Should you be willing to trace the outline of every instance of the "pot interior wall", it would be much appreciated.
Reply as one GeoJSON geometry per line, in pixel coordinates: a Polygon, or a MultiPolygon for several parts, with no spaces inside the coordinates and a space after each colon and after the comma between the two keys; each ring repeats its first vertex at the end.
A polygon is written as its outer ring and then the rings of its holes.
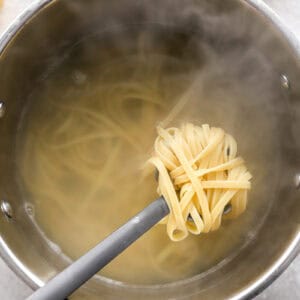
{"type": "MultiPolygon", "coordinates": [[[[111,283],[98,277],[90,281],[78,294],[79,299],[83,295],[100,295],[113,298],[121,297],[130,299],[142,297],[174,297],[199,294],[207,299],[226,298],[250,285],[273,265],[280,254],[285,251],[296,237],[300,218],[299,193],[293,186],[293,176],[300,168],[299,148],[300,144],[295,135],[299,129],[299,89],[296,84],[300,78],[298,60],[280,34],[260,15],[242,2],[234,1],[169,1],[127,1],[122,5],[117,1],[90,1],[88,6],[81,0],[66,1],[60,0],[49,4],[28,22],[4,50],[0,58],[0,99],[6,103],[6,115],[0,120],[1,146],[0,163],[3,171],[0,175],[0,196],[11,203],[15,213],[13,219],[8,222],[4,217],[0,217],[1,243],[8,246],[14,254],[13,260],[22,263],[28,281],[33,285],[40,285],[66,266],[68,261],[59,250],[44,239],[40,230],[32,221],[32,207],[27,204],[33,202],[23,191],[18,175],[17,154],[19,150],[18,137],[23,131],[22,120],[29,120],[34,107],[44,107],[39,98],[34,97],[36,90],[54,73],[61,70],[67,62],[77,60],[72,69],[92,69],[88,77],[93,77],[98,70],[91,68],[95,62],[101,64],[136,55],[156,55],[160,57],[170,57],[179,63],[171,66],[164,64],[165,71],[182,77],[182,92],[197,83],[195,91],[200,97],[187,108],[191,110],[189,117],[211,123],[210,118],[219,126],[228,128],[237,139],[242,153],[252,161],[259,161],[259,166],[250,164],[250,169],[255,175],[254,184],[259,183],[260,189],[253,189],[251,197],[257,199],[249,209],[258,212],[256,224],[245,238],[246,242],[233,258],[222,260],[216,268],[187,280],[168,285],[143,287],[143,289],[111,283]],[[291,84],[290,91],[281,87],[280,77],[283,73],[289,76],[291,84]]],[[[3,253],[14,267],[11,255],[3,253]]],[[[184,115],[179,121],[186,120],[184,115]]]]}

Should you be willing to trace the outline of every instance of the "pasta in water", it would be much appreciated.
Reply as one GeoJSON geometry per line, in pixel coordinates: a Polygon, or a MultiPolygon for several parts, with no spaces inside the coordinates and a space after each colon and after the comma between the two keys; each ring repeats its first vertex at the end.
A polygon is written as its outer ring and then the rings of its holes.
{"type": "Polygon", "coordinates": [[[215,128],[205,124],[200,127],[187,122],[180,129],[176,128],[165,129],[158,127],[158,136],[154,145],[154,156],[147,162],[154,165],[158,172],[158,193],[164,196],[170,209],[170,214],[163,219],[161,223],[167,224],[167,232],[171,240],[178,241],[185,239],[189,232],[196,235],[215,230],[219,228],[223,217],[230,218],[235,218],[245,210],[247,203],[247,192],[251,186],[250,182],[251,174],[247,171],[243,159],[237,156],[237,143],[233,137],[220,128],[215,128]],[[231,208],[225,215],[226,208],[231,208]]]}
{"type": "MultiPolygon", "coordinates": [[[[78,258],[154,200],[157,196],[152,163],[150,176],[141,176],[141,171],[153,150],[153,143],[157,135],[156,127],[159,123],[161,127],[153,157],[159,168],[161,160],[160,180],[170,181],[170,186],[161,182],[160,189],[167,199],[165,190],[174,189],[176,198],[171,198],[181,205],[184,197],[188,207],[176,217],[175,211],[163,221],[174,227],[172,234],[177,239],[181,229],[188,236],[180,242],[172,242],[166,233],[165,224],[154,227],[102,270],[98,279],[117,281],[128,284],[141,285],[164,284],[197,276],[227,262],[240,251],[258,229],[268,208],[270,195],[275,193],[274,180],[268,176],[277,160],[277,140],[269,133],[276,128],[265,122],[265,110],[260,111],[254,106],[245,123],[237,119],[243,116],[244,103],[252,103],[251,99],[227,92],[212,79],[194,78],[187,70],[185,63],[168,57],[149,54],[145,58],[135,55],[113,61],[107,58],[108,64],[95,64],[94,58],[88,66],[75,51],[65,62],[36,87],[28,100],[28,106],[23,117],[17,141],[17,168],[18,181],[26,206],[31,207],[30,217],[49,243],[49,247],[66,263],[78,258]],[[221,130],[211,128],[205,129],[185,123],[190,120],[200,120],[204,123],[221,123],[222,127],[234,132],[239,142],[239,151],[246,160],[248,169],[255,175],[251,183],[251,203],[244,214],[234,222],[222,222],[221,228],[209,234],[194,235],[188,233],[196,229],[198,223],[192,205],[197,198],[188,198],[190,192],[188,173],[178,168],[175,174],[175,165],[184,166],[177,159],[173,162],[172,150],[162,133],[173,139],[175,131],[182,132],[182,128],[175,130],[165,129],[183,124],[186,129],[183,137],[192,154],[184,153],[188,159],[196,153],[204,152],[195,164],[200,169],[194,173],[220,164],[212,161],[212,154],[225,163],[237,159],[235,142],[225,133],[219,138],[221,130]],[[218,138],[216,148],[205,149],[206,143],[211,144],[218,138]],[[190,141],[194,140],[190,134],[197,134],[194,147],[190,141]],[[162,160],[166,156],[171,162],[170,167],[162,160]],[[239,122],[240,126],[234,131],[234,124],[239,122]],[[224,156],[218,158],[219,147],[224,156]],[[225,144],[230,144],[230,150],[225,150],[225,144]],[[180,199],[180,192],[188,194],[180,199]],[[202,139],[199,147],[198,133],[202,139]],[[171,215],[178,220],[171,222],[171,215]],[[256,135],[258,127],[261,133],[256,135]],[[260,147],[255,146],[259,140],[260,147]],[[168,148],[170,153],[164,153],[168,148]],[[164,179],[164,173],[169,180],[164,179]]],[[[246,189],[229,188],[241,184],[242,180],[226,180],[227,171],[232,178],[234,168],[242,160],[238,159],[233,166],[197,177],[209,201],[217,201],[227,191],[233,191],[241,198],[246,189]],[[215,189],[217,179],[222,182],[222,188],[215,189]]],[[[195,208],[204,226],[208,222],[196,201],[195,208]]],[[[237,206],[233,205],[230,214],[223,214],[223,219],[233,215],[237,206]]],[[[236,201],[236,205],[246,205],[241,201],[236,201]]],[[[234,204],[235,196],[228,201],[234,204]]],[[[210,206],[207,211],[212,214],[210,206]]]]}

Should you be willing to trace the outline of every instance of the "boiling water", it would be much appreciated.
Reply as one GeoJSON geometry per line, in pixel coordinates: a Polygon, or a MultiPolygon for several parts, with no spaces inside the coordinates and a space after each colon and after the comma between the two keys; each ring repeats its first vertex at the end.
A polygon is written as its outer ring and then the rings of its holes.
{"type": "Polygon", "coordinates": [[[189,236],[186,240],[176,243],[169,240],[165,226],[157,225],[101,271],[100,275],[123,282],[138,284],[160,284],[187,278],[206,271],[231,258],[251,239],[263,221],[271,202],[266,202],[276,194],[275,188],[278,165],[280,161],[278,142],[274,134],[278,125],[275,121],[277,116],[271,105],[266,105],[273,101],[272,87],[268,93],[262,93],[262,80],[265,88],[269,70],[259,71],[265,67],[254,53],[248,53],[236,64],[232,63],[232,57],[226,53],[220,58],[204,46],[198,58],[188,52],[157,46],[157,52],[145,44],[145,35],[138,39],[135,50],[120,42],[117,48],[95,36],[86,39],[72,47],[60,61],[55,63],[36,86],[23,119],[18,150],[19,174],[24,195],[34,206],[36,222],[49,240],[55,243],[70,259],[76,259],[157,197],[154,176],[144,176],[143,165],[150,156],[156,134],[155,127],[161,122],[167,126],[178,126],[184,121],[221,127],[237,139],[239,155],[243,157],[253,177],[247,211],[236,220],[224,221],[219,231],[197,236],[189,236]],[[247,69],[249,63],[256,66],[259,75],[255,76],[247,69]]]}

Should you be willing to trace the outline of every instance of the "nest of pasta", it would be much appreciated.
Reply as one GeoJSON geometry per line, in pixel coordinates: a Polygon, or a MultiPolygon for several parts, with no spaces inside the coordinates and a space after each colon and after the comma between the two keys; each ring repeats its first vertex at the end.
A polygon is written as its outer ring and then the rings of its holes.
{"type": "Polygon", "coordinates": [[[201,233],[216,230],[220,227],[223,218],[234,218],[243,213],[247,205],[247,193],[251,186],[250,180],[252,176],[247,170],[244,160],[237,156],[237,143],[233,137],[220,128],[211,127],[206,124],[199,126],[188,123],[179,128],[171,128],[165,129],[158,127],[158,136],[155,142],[153,155],[148,162],[154,166],[158,172],[158,193],[164,197],[170,209],[170,214],[160,222],[167,225],[167,232],[171,240],[178,241],[186,238],[189,232],[197,235],[201,233]],[[224,209],[229,210],[224,215],[224,209]]]}

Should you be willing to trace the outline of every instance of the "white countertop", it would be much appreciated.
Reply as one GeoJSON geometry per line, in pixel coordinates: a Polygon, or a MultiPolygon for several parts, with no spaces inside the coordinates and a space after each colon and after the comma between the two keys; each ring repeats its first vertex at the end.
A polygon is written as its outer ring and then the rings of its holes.
{"type": "MultiPolygon", "coordinates": [[[[300,255],[295,260],[281,276],[269,287],[265,291],[255,298],[255,300],[269,299],[276,300],[293,300],[300,299],[300,255]]],[[[32,293],[31,289],[26,286],[5,264],[0,258],[0,300],[20,300],[25,298],[32,293]]],[[[264,0],[280,17],[293,32],[300,38],[300,0],[264,0]]],[[[19,13],[31,3],[35,0],[0,0],[0,34],[8,26],[19,13]]]]}

